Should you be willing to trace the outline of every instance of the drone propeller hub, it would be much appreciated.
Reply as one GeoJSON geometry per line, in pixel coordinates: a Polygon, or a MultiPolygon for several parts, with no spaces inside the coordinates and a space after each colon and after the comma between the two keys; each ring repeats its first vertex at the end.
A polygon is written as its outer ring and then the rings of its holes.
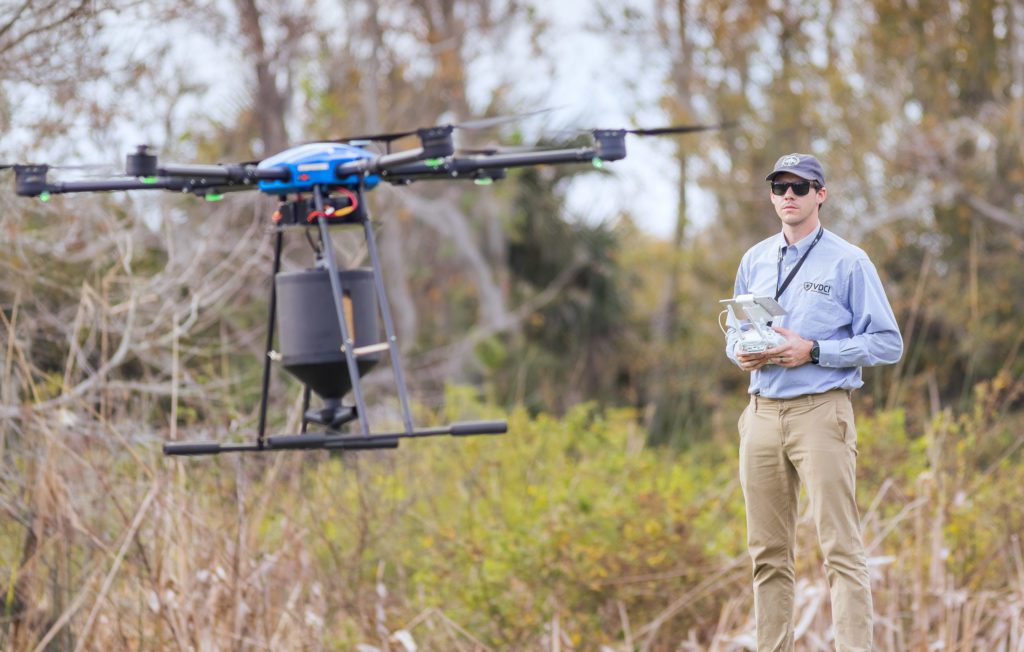
{"type": "Polygon", "coordinates": [[[47,181],[47,174],[49,170],[49,165],[15,165],[15,186],[16,194],[20,196],[38,196],[47,191],[48,186],[47,181]]]}
{"type": "Polygon", "coordinates": [[[125,170],[127,175],[136,177],[145,178],[156,176],[158,170],[157,157],[149,153],[147,145],[139,145],[134,154],[127,154],[125,170]]]}
{"type": "Polygon", "coordinates": [[[628,132],[624,129],[602,129],[593,131],[593,136],[596,142],[596,148],[598,158],[605,160],[618,160],[626,157],[626,150],[625,137],[628,132]]]}
{"type": "Polygon", "coordinates": [[[433,159],[444,158],[450,156],[454,153],[454,147],[452,136],[454,127],[451,125],[443,125],[418,130],[417,133],[421,140],[423,152],[422,157],[425,159],[433,159]]]}

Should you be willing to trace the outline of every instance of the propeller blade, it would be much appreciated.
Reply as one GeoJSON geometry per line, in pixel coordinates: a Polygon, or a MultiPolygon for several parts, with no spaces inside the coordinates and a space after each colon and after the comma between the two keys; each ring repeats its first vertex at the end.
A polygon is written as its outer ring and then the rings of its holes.
{"type": "Polygon", "coordinates": [[[384,133],[368,135],[364,135],[334,139],[328,139],[320,141],[310,141],[313,142],[326,142],[348,144],[346,143],[367,142],[373,142],[388,143],[416,134],[418,130],[407,130],[407,131],[384,133]]]}
{"type": "Polygon", "coordinates": [[[494,126],[516,122],[530,117],[540,115],[558,110],[563,106],[555,106],[517,114],[475,119],[459,123],[452,125],[457,129],[464,129],[468,130],[488,128],[494,126]]]}
{"type": "MultiPolygon", "coordinates": [[[[451,126],[456,129],[467,130],[477,130],[514,122],[530,117],[558,110],[562,106],[555,106],[518,114],[474,119],[461,122],[435,125],[439,127],[451,126]]],[[[374,142],[389,143],[402,138],[414,135],[419,131],[417,128],[409,130],[348,137],[336,139],[328,139],[320,142],[352,143],[357,142],[374,142]]]]}
{"type": "Polygon", "coordinates": [[[686,125],[675,125],[653,128],[627,128],[565,129],[553,132],[558,135],[577,137],[586,134],[592,134],[598,131],[622,131],[626,133],[642,136],[682,134],[725,129],[734,127],[736,123],[732,122],[725,123],[686,125]]]}
{"type": "Polygon", "coordinates": [[[734,122],[702,125],[680,125],[655,128],[648,128],[626,129],[627,133],[643,136],[656,135],[682,134],[726,129],[735,126],[734,122]]]}

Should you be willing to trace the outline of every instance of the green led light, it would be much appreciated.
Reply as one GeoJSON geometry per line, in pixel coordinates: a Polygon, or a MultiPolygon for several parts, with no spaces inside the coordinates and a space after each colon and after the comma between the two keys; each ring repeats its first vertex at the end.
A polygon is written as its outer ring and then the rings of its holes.
{"type": "Polygon", "coordinates": [[[444,163],[444,158],[433,158],[431,159],[427,159],[424,161],[425,165],[431,168],[436,168],[442,166],[444,163]]]}
{"type": "Polygon", "coordinates": [[[205,199],[209,202],[216,202],[222,200],[224,196],[223,194],[210,193],[205,195],[205,199]]]}
{"type": "Polygon", "coordinates": [[[142,183],[147,184],[153,184],[157,182],[157,177],[153,176],[147,176],[145,177],[141,177],[139,178],[142,183]]]}
{"type": "Polygon", "coordinates": [[[48,191],[43,191],[45,192],[40,193],[39,198],[42,202],[48,202],[51,196],[48,191]]]}
{"type": "Polygon", "coordinates": [[[481,186],[485,186],[493,184],[493,179],[489,177],[484,177],[482,178],[478,178],[474,179],[474,184],[481,186]]]}
{"type": "Polygon", "coordinates": [[[604,167],[604,162],[601,158],[597,157],[592,158],[592,163],[593,167],[600,169],[604,167]]]}

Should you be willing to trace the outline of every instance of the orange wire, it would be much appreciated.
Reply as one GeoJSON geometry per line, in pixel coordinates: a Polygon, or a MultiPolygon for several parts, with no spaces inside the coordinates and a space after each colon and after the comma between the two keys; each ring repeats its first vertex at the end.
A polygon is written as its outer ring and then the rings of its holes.
{"type": "Polygon", "coordinates": [[[307,215],[307,222],[312,223],[316,218],[321,217],[327,219],[344,217],[356,211],[359,205],[358,196],[350,190],[343,188],[337,188],[337,190],[344,194],[350,201],[350,205],[343,208],[334,210],[329,214],[319,211],[313,211],[307,215]]]}

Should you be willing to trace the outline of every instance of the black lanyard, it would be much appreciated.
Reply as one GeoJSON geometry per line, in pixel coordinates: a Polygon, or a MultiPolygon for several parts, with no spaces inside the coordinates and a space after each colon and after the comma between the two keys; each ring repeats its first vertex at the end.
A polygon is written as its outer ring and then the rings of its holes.
{"type": "Polygon", "coordinates": [[[783,249],[779,249],[778,264],[777,289],[774,297],[776,302],[788,287],[795,276],[804,263],[811,251],[822,237],[823,233],[823,225],[813,240],[808,247],[806,251],[780,286],[778,281],[781,277],[782,265],[784,254],[783,249]]]}

